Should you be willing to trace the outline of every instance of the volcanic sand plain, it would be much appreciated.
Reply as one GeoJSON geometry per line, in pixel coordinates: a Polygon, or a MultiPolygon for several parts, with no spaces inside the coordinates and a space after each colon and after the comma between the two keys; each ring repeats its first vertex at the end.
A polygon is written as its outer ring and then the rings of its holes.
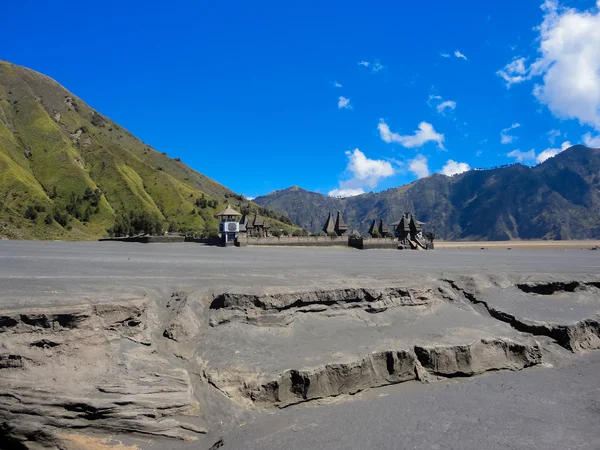
{"type": "Polygon", "coordinates": [[[597,423],[600,400],[600,324],[600,251],[586,250],[597,245],[587,240],[568,248],[538,245],[527,249],[513,244],[510,250],[485,243],[454,249],[439,245],[436,251],[359,250],[343,248],[217,248],[194,244],[77,243],[0,241],[0,439],[16,448],[235,448],[239,449],[314,448],[599,448],[600,438],[597,423]]]}

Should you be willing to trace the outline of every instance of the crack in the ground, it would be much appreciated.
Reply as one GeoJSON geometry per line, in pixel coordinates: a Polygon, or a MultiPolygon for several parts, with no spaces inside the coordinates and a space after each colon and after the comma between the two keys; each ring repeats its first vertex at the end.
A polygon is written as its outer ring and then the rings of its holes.
{"type": "MultiPolygon", "coordinates": [[[[452,280],[447,279],[443,280],[448,283],[453,289],[459,292],[470,302],[474,305],[479,305],[483,306],[490,317],[508,324],[517,331],[537,336],[545,336],[551,338],[559,345],[569,350],[574,352],[582,347],[587,348],[584,341],[595,338],[600,339],[600,324],[597,320],[591,319],[582,320],[570,325],[539,323],[528,322],[520,319],[509,313],[497,309],[493,307],[487,302],[477,298],[474,294],[459,286],[452,280]]],[[[574,283],[579,286],[578,282],[571,283],[553,283],[550,289],[553,294],[561,285],[567,289],[575,289],[574,283]]],[[[522,286],[532,286],[534,285],[516,285],[525,292],[527,291],[522,286]]],[[[595,286],[598,283],[589,283],[587,284],[595,286]]]]}

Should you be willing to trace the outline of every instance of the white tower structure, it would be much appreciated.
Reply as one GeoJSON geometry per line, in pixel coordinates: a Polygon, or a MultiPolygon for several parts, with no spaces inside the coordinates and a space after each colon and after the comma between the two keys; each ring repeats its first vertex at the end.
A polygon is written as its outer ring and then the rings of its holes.
{"type": "Polygon", "coordinates": [[[219,229],[222,245],[226,246],[229,245],[234,245],[240,229],[238,220],[242,215],[228,204],[226,209],[215,215],[221,220],[219,225],[219,229]]]}

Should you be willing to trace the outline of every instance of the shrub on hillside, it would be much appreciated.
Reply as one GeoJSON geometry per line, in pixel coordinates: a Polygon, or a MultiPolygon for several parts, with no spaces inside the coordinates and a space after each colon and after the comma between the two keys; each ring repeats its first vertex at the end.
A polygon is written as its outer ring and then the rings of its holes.
{"type": "Polygon", "coordinates": [[[57,208],[55,208],[52,216],[55,221],[61,225],[61,226],[66,227],[70,219],[70,216],[66,213],[57,208]]]}
{"type": "Polygon", "coordinates": [[[27,207],[24,212],[24,217],[27,219],[32,220],[32,221],[37,219],[38,215],[38,213],[34,207],[30,205],[30,206],[27,207]]]}
{"type": "Polygon", "coordinates": [[[94,112],[91,119],[91,123],[96,127],[104,127],[105,125],[105,121],[99,113],[94,112]]]}
{"type": "Polygon", "coordinates": [[[122,212],[115,217],[115,221],[113,227],[107,230],[109,235],[118,237],[138,235],[140,234],[155,235],[163,235],[163,223],[159,218],[145,211],[130,211],[129,214],[122,212]]]}

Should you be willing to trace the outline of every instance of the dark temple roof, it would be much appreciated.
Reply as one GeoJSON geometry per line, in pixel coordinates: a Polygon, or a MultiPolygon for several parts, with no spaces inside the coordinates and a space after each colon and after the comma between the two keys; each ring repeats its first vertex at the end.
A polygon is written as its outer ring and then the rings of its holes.
{"type": "Polygon", "coordinates": [[[342,235],[344,233],[348,230],[348,228],[342,219],[340,211],[337,211],[337,216],[335,225],[334,230],[338,235],[342,235]]]}
{"type": "Polygon", "coordinates": [[[323,231],[327,234],[329,235],[330,234],[335,233],[333,218],[331,213],[329,213],[328,217],[323,227],[323,231]]]}

